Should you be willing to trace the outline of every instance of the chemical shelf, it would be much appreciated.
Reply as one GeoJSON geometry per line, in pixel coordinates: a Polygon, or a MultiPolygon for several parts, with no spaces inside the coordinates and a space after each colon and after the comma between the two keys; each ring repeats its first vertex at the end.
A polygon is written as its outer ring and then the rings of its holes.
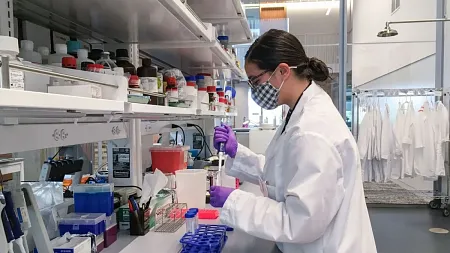
{"type": "Polygon", "coordinates": [[[215,24],[224,24],[226,29],[225,32],[229,37],[230,44],[248,43],[252,41],[252,34],[248,22],[246,18],[245,11],[240,0],[230,0],[226,1],[222,0],[211,0],[207,1],[203,0],[189,0],[188,3],[194,11],[202,20],[204,22],[215,24]]]}
{"type": "Polygon", "coordinates": [[[211,42],[188,42],[190,43],[180,42],[154,43],[148,44],[140,44],[140,48],[145,51],[153,52],[170,49],[180,55],[185,59],[188,59],[181,68],[185,69],[195,70],[197,69],[201,70],[218,69],[230,69],[234,75],[235,79],[247,79],[246,75],[242,69],[238,68],[231,55],[226,52],[218,41],[215,40],[211,42]]]}
{"type": "Polygon", "coordinates": [[[62,33],[75,36],[88,42],[122,42],[145,43],[177,41],[175,42],[211,41],[213,33],[208,28],[190,8],[179,0],[135,0],[131,2],[120,0],[112,0],[106,1],[102,0],[78,1],[75,5],[72,0],[50,0],[46,1],[36,0],[14,0],[15,15],[19,18],[23,18],[44,26],[54,28],[54,30],[62,33]]]}
{"type": "Polygon", "coordinates": [[[132,4],[122,0],[112,0],[105,4],[103,0],[96,0],[74,4],[69,0],[51,0],[47,1],[31,0],[15,0],[15,16],[51,28],[55,31],[73,36],[92,44],[106,43],[119,44],[139,44],[139,49],[152,55],[159,51],[158,57],[165,55],[172,59],[181,59],[182,66],[177,66],[189,73],[189,67],[194,66],[200,67],[205,66],[231,69],[236,79],[246,79],[245,74],[237,66],[217,41],[212,25],[208,23],[204,24],[191,8],[179,0],[135,0],[132,4]]]}
{"type": "Polygon", "coordinates": [[[28,91],[24,91],[9,89],[0,89],[0,116],[6,117],[17,116],[34,118],[32,117],[40,118],[44,117],[77,118],[83,117],[87,114],[97,114],[112,115],[124,112],[124,102],[111,100],[90,98],[73,96],[38,92],[28,91]]]}
{"type": "Polygon", "coordinates": [[[190,108],[184,108],[164,106],[153,105],[145,104],[131,103],[125,102],[125,111],[124,118],[134,118],[154,120],[167,120],[167,118],[182,117],[186,117],[195,116],[196,114],[195,110],[190,108]]]}
{"type": "Polygon", "coordinates": [[[225,112],[213,111],[203,111],[199,109],[197,111],[197,115],[202,116],[222,117],[233,117],[237,116],[237,114],[236,112],[232,113],[225,112]]]}

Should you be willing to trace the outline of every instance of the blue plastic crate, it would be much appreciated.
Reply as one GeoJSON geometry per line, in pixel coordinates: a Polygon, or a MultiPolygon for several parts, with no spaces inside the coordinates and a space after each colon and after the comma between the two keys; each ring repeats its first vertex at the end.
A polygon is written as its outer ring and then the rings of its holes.
{"type": "Polygon", "coordinates": [[[195,234],[186,234],[179,240],[182,245],[182,253],[189,253],[193,252],[200,253],[220,253],[227,240],[226,232],[227,226],[221,225],[208,225],[200,224],[195,234]]]}

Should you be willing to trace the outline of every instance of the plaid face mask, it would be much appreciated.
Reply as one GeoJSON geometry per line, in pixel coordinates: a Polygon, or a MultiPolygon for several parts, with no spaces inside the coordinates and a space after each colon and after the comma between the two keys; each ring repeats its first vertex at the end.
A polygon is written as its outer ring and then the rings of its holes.
{"type": "Polygon", "coordinates": [[[268,110],[272,110],[278,107],[278,101],[279,93],[284,83],[284,79],[281,84],[279,89],[275,88],[270,82],[271,77],[272,77],[275,72],[276,71],[274,71],[267,81],[255,87],[251,90],[251,94],[252,98],[255,102],[257,104],[264,109],[268,110]]]}

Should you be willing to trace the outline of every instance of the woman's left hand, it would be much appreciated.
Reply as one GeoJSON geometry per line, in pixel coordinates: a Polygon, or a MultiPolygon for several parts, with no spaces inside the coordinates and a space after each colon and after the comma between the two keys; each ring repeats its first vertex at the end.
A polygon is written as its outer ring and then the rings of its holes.
{"type": "Polygon", "coordinates": [[[217,186],[212,186],[210,189],[210,204],[214,207],[223,207],[224,204],[228,197],[235,189],[233,188],[217,186]]]}

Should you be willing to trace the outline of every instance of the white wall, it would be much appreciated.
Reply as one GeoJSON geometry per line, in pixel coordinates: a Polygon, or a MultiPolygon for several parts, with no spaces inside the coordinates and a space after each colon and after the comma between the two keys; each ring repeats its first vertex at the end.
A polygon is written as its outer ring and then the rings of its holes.
{"type": "MultiPolygon", "coordinates": [[[[385,21],[393,21],[413,19],[429,19],[436,18],[436,1],[412,0],[401,1],[401,6],[395,13],[391,14],[391,0],[354,0],[353,21],[353,40],[352,53],[353,85],[358,86],[369,82],[379,77],[397,70],[407,65],[429,56],[435,53],[435,23],[399,24],[390,26],[399,32],[399,36],[387,38],[379,38],[375,35],[385,26],[385,21]]],[[[409,73],[421,75],[424,72],[411,72],[409,73]]],[[[414,75],[408,78],[415,79],[414,75]]]]}
{"type": "Polygon", "coordinates": [[[307,34],[335,34],[339,33],[339,3],[337,0],[334,4],[328,6],[332,7],[329,15],[326,15],[328,7],[327,5],[321,5],[315,4],[314,8],[307,8],[301,6],[304,4],[299,4],[297,5],[293,4],[287,5],[287,16],[289,20],[289,32],[297,36],[307,34]]]}
{"type": "MultiPolygon", "coordinates": [[[[435,88],[435,56],[434,54],[418,61],[405,66],[393,72],[388,73],[373,80],[359,87],[362,89],[396,89],[408,87],[409,88],[435,88]]],[[[355,73],[353,71],[353,76],[355,73]]]]}

